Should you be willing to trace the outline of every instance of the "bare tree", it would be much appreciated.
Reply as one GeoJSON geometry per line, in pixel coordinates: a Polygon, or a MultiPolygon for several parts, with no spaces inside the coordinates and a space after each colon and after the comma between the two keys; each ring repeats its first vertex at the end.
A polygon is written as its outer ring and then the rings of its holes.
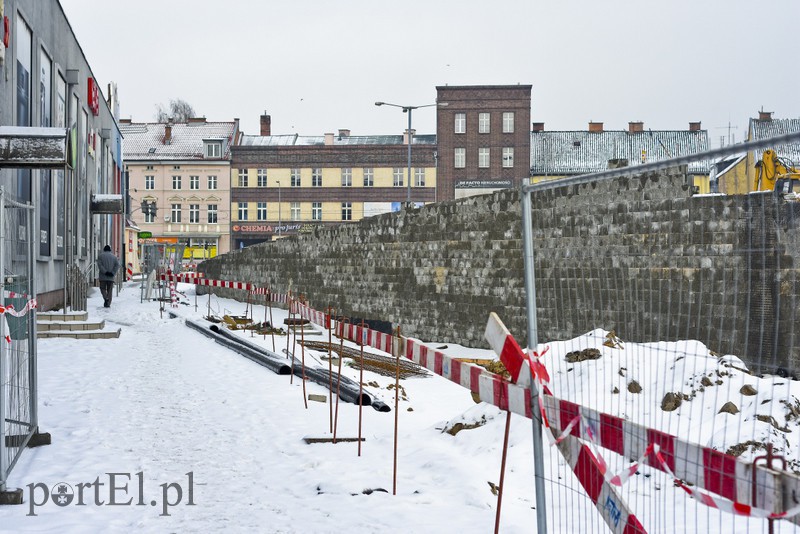
{"type": "Polygon", "coordinates": [[[182,99],[170,99],[169,106],[166,110],[162,104],[157,105],[156,117],[156,121],[160,123],[167,123],[170,119],[174,122],[181,122],[186,123],[188,119],[196,116],[193,108],[189,103],[182,99]]]}

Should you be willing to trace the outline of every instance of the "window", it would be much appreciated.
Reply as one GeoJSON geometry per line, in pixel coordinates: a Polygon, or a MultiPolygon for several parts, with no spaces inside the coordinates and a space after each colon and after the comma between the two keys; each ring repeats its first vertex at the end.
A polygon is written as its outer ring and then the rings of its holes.
{"type": "Polygon", "coordinates": [[[465,168],[465,159],[466,161],[465,152],[465,148],[454,148],[454,168],[465,168]]]}
{"type": "Polygon", "coordinates": [[[478,168],[488,168],[490,165],[490,148],[478,148],[478,168]]]}
{"type": "Polygon", "coordinates": [[[200,222],[200,208],[199,204],[189,204],[189,223],[194,223],[196,224],[200,222]]]}
{"type": "Polygon", "coordinates": [[[146,165],[146,170],[154,170],[154,166],[152,165],[146,165]]]}
{"type": "Polygon", "coordinates": [[[415,168],[415,179],[414,183],[415,187],[425,187],[425,168],[415,168]]]}
{"type": "Polygon", "coordinates": [[[342,220],[347,221],[352,220],[352,202],[341,202],[342,216],[342,220]]]}
{"type": "Polygon", "coordinates": [[[341,168],[341,183],[342,187],[352,187],[352,168],[341,168]]]}
{"type": "Polygon", "coordinates": [[[248,206],[246,202],[238,202],[238,220],[242,221],[246,221],[248,217],[248,206]]]}
{"type": "Polygon", "coordinates": [[[174,175],[176,176],[172,176],[172,188],[175,190],[180,190],[181,188],[181,176],[180,176],[174,175]]]}
{"type": "Polygon", "coordinates": [[[199,176],[190,176],[190,189],[193,190],[199,190],[199,176]]]}
{"type": "Polygon", "coordinates": [[[393,187],[402,187],[404,184],[403,175],[404,177],[404,168],[393,168],[393,187]]]}
{"type": "Polygon", "coordinates": [[[144,214],[144,222],[147,223],[154,223],[155,221],[155,214],[151,212],[148,212],[144,214]]]}
{"type": "Polygon", "coordinates": [[[363,187],[374,187],[374,168],[363,168],[363,187]]]}
{"type": "Polygon", "coordinates": [[[205,154],[206,158],[221,158],[221,142],[208,142],[205,146],[205,154]]]}
{"type": "Polygon", "coordinates": [[[312,187],[322,187],[322,168],[312,168],[312,187]]]}
{"type": "Polygon", "coordinates": [[[171,208],[170,221],[173,223],[181,223],[181,218],[182,208],[181,204],[171,204],[171,208]]]}
{"type": "Polygon", "coordinates": [[[502,116],[503,120],[503,125],[502,129],[503,133],[514,133],[514,112],[504,112],[502,116]]]}
{"type": "Polygon", "coordinates": [[[322,220],[322,203],[320,202],[313,202],[312,205],[312,220],[314,220],[318,221],[322,220]]]}
{"type": "Polygon", "coordinates": [[[479,133],[490,133],[490,113],[479,113],[479,130],[478,128],[479,133]]]}
{"type": "Polygon", "coordinates": [[[300,220],[300,213],[301,215],[300,206],[300,202],[290,202],[290,218],[292,221],[296,221],[300,220]]]}
{"type": "Polygon", "coordinates": [[[238,187],[247,187],[248,185],[248,173],[247,169],[239,169],[238,172],[238,187]]]}
{"type": "Polygon", "coordinates": [[[505,168],[510,168],[514,167],[514,147],[504,147],[502,150],[502,166],[505,168]]]}
{"type": "Polygon", "coordinates": [[[456,113],[454,117],[454,133],[466,133],[466,113],[456,113]]]}
{"type": "Polygon", "coordinates": [[[216,204],[209,204],[207,208],[207,216],[209,224],[216,224],[218,221],[218,210],[216,204]]]}
{"type": "Polygon", "coordinates": [[[259,168],[261,169],[257,169],[257,186],[260,187],[267,187],[267,169],[263,169],[259,168]]]}
{"type": "Polygon", "coordinates": [[[290,187],[301,187],[301,176],[300,169],[293,168],[290,172],[290,187]]]}
{"type": "Polygon", "coordinates": [[[180,170],[180,165],[173,165],[173,170],[180,170]]]}
{"type": "Polygon", "coordinates": [[[257,202],[257,221],[267,221],[267,202],[257,202]]]}
{"type": "Polygon", "coordinates": [[[150,175],[146,175],[148,176],[145,176],[145,189],[148,190],[153,190],[155,189],[155,185],[154,176],[150,175]]]}
{"type": "Polygon", "coordinates": [[[217,176],[208,176],[208,189],[211,190],[216,190],[217,188],[217,176]]]}

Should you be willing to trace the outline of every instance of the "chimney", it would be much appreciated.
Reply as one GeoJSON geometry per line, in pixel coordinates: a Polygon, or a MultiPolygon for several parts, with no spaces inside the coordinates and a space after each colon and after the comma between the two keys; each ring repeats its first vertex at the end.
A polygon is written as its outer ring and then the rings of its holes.
{"type": "Polygon", "coordinates": [[[340,139],[344,137],[349,137],[350,135],[350,130],[348,129],[339,129],[338,132],[338,136],[340,139]]]}
{"type": "Polygon", "coordinates": [[[635,121],[633,122],[629,122],[629,128],[628,132],[631,133],[636,133],[643,132],[643,122],[639,121],[635,121]]]}
{"type": "Polygon", "coordinates": [[[692,131],[701,131],[701,124],[700,120],[695,122],[690,122],[689,125],[689,130],[692,131]]]}
{"type": "Polygon", "coordinates": [[[260,116],[260,136],[271,136],[271,116],[266,114],[266,110],[265,113],[260,116]]]}
{"type": "Polygon", "coordinates": [[[204,123],[206,122],[206,118],[204,117],[190,117],[192,118],[188,118],[188,123],[204,123]]]}
{"type": "MultiPolygon", "coordinates": [[[[408,146],[409,142],[409,131],[407,128],[404,132],[403,137],[403,144],[408,146]]],[[[416,131],[415,129],[411,129],[410,133],[413,139],[414,134],[415,136],[416,131]]]]}
{"type": "Polygon", "coordinates": [[[167,145],[171,144],[172,132],[172,121],[170,120],[169,122],[165,124],[164,129],[164,137],[163,144],[167,145]]]}
{"type": "Polygon", "coordinates": [[[132,119],[128,118],[126,119],[119,119],[119,123],[122,124],[130,124],[132,123],[132,119]]]}
{"type": "Polygon", "coordinates": [[[332,133],[325,133],[324,136],[324,145],[333,145],[334,143],[334,134],[332,133]]]}
{"type": "Polygon", "coordinates": [[[596,122],[590,121],[589,124],[589,129],[588,131],[592,133],[602,133],[603,131],[603,123],[601,122],[596,122]]]}
{"type": "Polygon", "coordinates": [[[540,132],[544,131],[544,123],[542,122],[533,122],[532,125],[532,132],[540,132]]]}
{"type": "Polygon", "coordinates": [[[762,121],[771,121],[772,119],[772,113],[774,112],[766,112],[762,110],[760,111],[759,112],[759,120],[762,121]]]}

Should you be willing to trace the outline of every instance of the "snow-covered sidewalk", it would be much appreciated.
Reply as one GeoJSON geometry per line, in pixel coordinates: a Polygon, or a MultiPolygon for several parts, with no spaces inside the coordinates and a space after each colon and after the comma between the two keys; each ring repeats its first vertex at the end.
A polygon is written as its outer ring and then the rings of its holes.
{"type": "MultiPolygon", "coordinates": [[[[25,490],[25,505],[0,507],[0,532],[40,531],[79,532],[490,532],[494,525],[496,500],[489,483],[498,483],[505,416],[493,407],[475,404],[468,391],[438,376],[403,380],[405,396],[400,402],[397,496],[391,495],[394,410],[386,414],[364,407],[362,457],[357,457],[357,443],[305,445],[304,436],[330,436],[329,404],[310,401],[305,409],[300,379],[275,374],[161,313],[156,302],[141,303],[138,285],[128,283],[109,309],[104,309],[98,289],[91,290],[89,316],[106,320],[108,328],[122,328],[121,337],[109,340],[43,339],[39,341],[40,429],[52,433],[52,445],[25,451],[8,484],[25,490]],[[481,420],[488,419],[486,425],[452,435],[441,431],[448,422],[481,420]],[[74,496],[68,505],[55,504],[59,483],[66,483],[74,496]]],[[[530,421],[513,416],[502,524],[502,532],[529,532],[535,523],[530,421]]],[[[357,436],[358,406],[340,402],[337,437],[357,436]]],[[[196,311],[193,286],[181,286],[191,304],[174,309],[179,315],[200,320],[207,312],[208,298],[200,295],[196,311]]],[[[393,379],[365,372],[369,389],[393,407],[393,379]]],[[[244,314],[245,304],[211,297],[212,314],[244,314]]],[[[274,324],[281,327],[287,312],[273,308],[274,324]]],[[[328,396],[325,388],[308,382],[307,392],[328,396]]],[[[271,336],[250,339],[272,349],[271,336]]],[[[286,347],[286,337],[275,336],[277,352],[286,347]]],[[[256,306],[255,318],[262,321],[265,308],[256,306]]],[[[357,370],[346,367],[347,375],[358,378],[357,370]]]]}

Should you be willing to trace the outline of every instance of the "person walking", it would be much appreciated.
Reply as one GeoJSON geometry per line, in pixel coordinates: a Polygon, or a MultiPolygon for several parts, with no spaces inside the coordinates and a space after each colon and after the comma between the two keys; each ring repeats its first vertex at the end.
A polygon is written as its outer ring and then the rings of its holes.
{"type": "Polygon", "coordinates": [[[118,259],[111,251],[111,247],[107,244],[97,259],[99,285],[104,301],[104,307],[109,308],[111,304],[113,293],[113,287],[116,273],[120,267],[120,263],[118,259]]]}

